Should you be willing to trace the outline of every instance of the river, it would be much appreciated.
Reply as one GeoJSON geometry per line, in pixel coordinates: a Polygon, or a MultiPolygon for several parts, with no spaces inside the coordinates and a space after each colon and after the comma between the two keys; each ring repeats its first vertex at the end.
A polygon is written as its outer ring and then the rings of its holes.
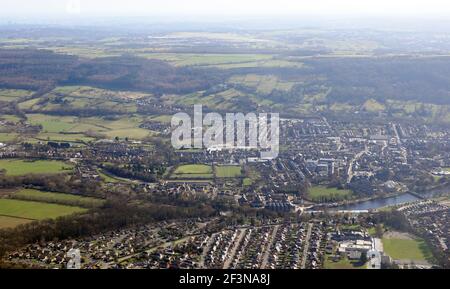
{"type": "Polygon", "coordinates": [[[357,211],[371,210],[380,208],[388,206],[392,206],[401,204],[421,200],[414,195],[407,193],[396,196],[385,198],[375,199],[347,205],[340,206],[332,209],[334,210],[357,211]]]}

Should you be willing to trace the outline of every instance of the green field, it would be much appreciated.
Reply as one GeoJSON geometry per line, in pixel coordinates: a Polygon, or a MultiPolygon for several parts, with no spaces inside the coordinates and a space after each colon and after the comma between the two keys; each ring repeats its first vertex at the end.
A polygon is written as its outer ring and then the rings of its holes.
{"type": "Polygon", "coordinates": [[[117,178],[113,177],[99,169],[98,172],[100,176],[105,182],[110,183],[116,183],[121,182],[121,180],[117,178]]]}
{"type": "Polygon", "coordinates": [[[384,249],[387,255],[394,259],[399,260],[411,260],[424,261],[432,259],[431,251],[423,240],[419,239],[399,239],[383,238],[382,241],[384,249]]]}
{"type": "Polygon", "coordinates": [[[70,130],[74,125],[75,117],[61,116],[53,116],[41,114],[27,114],[28,122],[34,125],[42,125],[42,131],[48,133],[55,133],[66,132],[70,130]]]}
{"type": "Polygon", "coordinates": [[[11,122],[16,123],[20,121],[21,119],[21,118],[15,115],[10,115],[4,114],[6,115],[0,115],[0,119],[11,122]]]}
{"type": "Polygon", "coordinates": [[[56,174],[60,173],[69,172],[73,170],[73,165],[65,163],[66,162],[56,161],[41,160],[33,161],[15,160],[11,159],[2,159],[0,162],[0,170],[6,170],[6,175],[11,176],[20,176],[30,174],[56,174]]]}
{"type": "Polygon", "coordinates": [[[81,141],[82,143],[89,142],[95,140],[94,138],[90,137],[87,136],[83,134],[71,133],[68,134],[64,133],[40,133],[34,137],[34,139],[42,141],[66,142],[80,143],[81,141]]]}
{"type": "Polygon", "coordinates": [[[243,181],[243,186],[251,186],[254,182],[255,181],[250,178],[244,178],[243,181]]]}
{"type": "Polygon", "coordinates": [[[229,83],[240,84],[256,89],[256,91],[260,93],[267,94],[271,93],[273,90],[288,91],[296,84],[292,82],[283,82],[279,80],[276,76],[270,75],[264,75],[248,74],[246,75],[237,75],[230,78],[229,83]]]}
{"type": "Polygon", "coordinates": [[[349,190],[340,190],[336,188],[330,188],[323,186],[314,186],[309,189],[308,196],[308,198],[312,200],[312,201],[319,202],[338,201],[347,199],[352,196],[352,192],[349,190]]]}
{"type": "Polygon", "coordinates": [[[199,164],[196,164],[192,165],[182,165],[177,168],[174,173],[177,174],[210,174],[213,172],[211,166],[207,165],[199,164]]]}
{"type": "Polygon", "coordinates": [[[139,127],[145,119],[140,116],[129,116],[110,120],[99,117],[94,117],[80,118],[68,116],[54,116],[43,114],[27,114],[28,121],[30,124],[42,126],[42,131],[36,138],[43,140],[68,141],[90,141],[94,139],[85,135],[97,135],[102,138],[107,138],[112,139],[116,137],[141,140],[155,133],[139,127]]]}
{"type": "Polygon", "coordinates": [[[33,92],[28,90],[14,89],[0,89],[0,101],[4,101],[9,102],[14,101],[18,98],[32,95],[34,93],[33,92]]]}
{"type": "Polygon", "coordinates": [[[78,213],[86,212],[88,210],[78,207],[70,206],[54,204],[43,203],[30,201],[26,201],[7,199],[0,199],[0,215],[5,216],[21,218],[33,220],[39,220],[55,218],[62,216],[78,213]]]}
{"type": "Polygon", "coordinates": [[[11,142],[15,140],[16,140],[19,135],[15,133],[0,133],[0,142],[11,142]]]}
{"type": "Polygon", "coordinates": [[[12,195],[14,199],[18,199],[30,201],[34,201],[52,203],[62,204],[76,206],[93,208],[92,207],[100,207],[105,201],[97,198],[80,196],[60,193],[46,192],[30,189],[24,189],[12,195]]]}
{"type": "Polygon", "coordinates": [[[200,164],[196,164],[194,165],[182,165],[177,168],[174,172],[172,176],[172,178],[183,179],[208,179],[213,177],[213,170],[211,166],[207,165],[200,164]]]}
{"type": "Polygon", "coordinates": [[[240,166],[216,166],[215,169],[216,177],[221,178],[232,178],[239,177],[242,175],[242,171],[240,166]]]}
{"type": "Polygon", "coordinates": [[[15,227],[19,225],[24,224],[31,222],[33,221],[31,220],[25,219],[12,217],[6,216],[0,216],[0,229],[11,228],[15,227]]]}
{"type": "Polygon", "coordinates": [[[358,261],[349,261],[347,257],[343,258],[342,257],[339,261],[335,262],[331,260],[330,256],[326,256],[325,259],[326,257],[324,264],[324,269],[365,269],[367,268],[366,264],[360,265],[362,264],[358,261]]]}
{"type": "Polygon", "coordinates": [[[178,53],[142,53],[138,55],[148,59],[157,59],[167,61],[177,66],[189,66],[212,65],[232,64],[245,63],[253,63],[256,61],[270,60],[273,57],[269,55],[257,54],[200,54],[178,53]]]}

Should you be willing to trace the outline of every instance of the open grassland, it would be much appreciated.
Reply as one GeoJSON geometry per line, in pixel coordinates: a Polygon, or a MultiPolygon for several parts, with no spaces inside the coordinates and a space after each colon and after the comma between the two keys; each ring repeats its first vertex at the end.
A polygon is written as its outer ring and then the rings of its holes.
{"type": "Polygon", "coordinates": [[[116,183],[121,182],[121,180],[110,175],[99,169],[98,172],[98,173],[103,180],[107,183],[116,183]]]}
{"type": "Polygon", "coordinates": [[[19,135],[15,133],[0,133],[0,142],[7,143],[7,142],[11,142],[15,141],[18,137],[19,135]]]}
{"type": "Polygon", "coordinates": [[[150,120],[157,122],[164,123],[171,123],[172,117],[174,116],[170,115],[158,115],[160,116],[155,116],[150,118],[150,120]]]}
{"type": "Polygon", "coordinates": [[[75,111],[81,109],[90,110],[94,109],[111,110],[119,113],[135,113],[137,110],[136,104],[132,100],[151,97],[151,94],[137,92],[123,91],[115,91],[96,88],[85,86],[62,86],[57,88],[40,98],[33,99],[20,103],[19,102],[19,107],[30,111],[43,112],[51,112],[65,110],[74,110],[75,111]]]}
{"type": "Polygon", "coordinates": [[[27,110],[31,109],[41,100],[38,98],[35,98],[19,103],[18,106],[20,109],[27,110]]]}
{"type": "Polygon", "coordinates": [[[194,165],[182,165],[177,168],[172,175],[172,178],[183,179],[208,179],[213,177],[213,171],[212,167],[208,165],[196,164],[194,165]]]}
{"type": "Polygon", "coordinates": [[[6,170],[6,176],[21,176],[29,174],[56,174],[60,173],[71,172],[73,168],[73,165],[64,162],[58,161],[52,161],[44,160],[30,161],[10,159],[2,159],[0,162],[0,170],[6,170]]]}
{"type": "Polygon", "coordinates": [[[38,202],[17,200],[9,199],[0,199],[0,215],[5,216],[28,219],[31,220],[37,220],[50,219],[72,214],[77,213],[82,213],[88,210],[78,207],[45,203],[38,202]]]}
{"type": "Polygon", "coordinates": [[[53,116],[42,114],[28,114],[27,116],[29,124],[36,125],[42,125],[42,131],[46,133],[55,133],[66,132],[70,130],[74,125],[75,117],[67,116],[53,116]]]}
{"type": "Polygon", "coordinates": [[[291,82],[283,82],[279,80],[276,76],[270,75],[266,75],[249,74],[245,75],[237,75],[230,78],[229,81],[230,83],[239,84],[256,89],[257,93],[262,93],[269,94],[274,90],[289,91],[293,87],[295,83],[291,82]]]}
{"type": "Polygon", "coordinates": [[[221,178],[230,178],[241,177],[242,173],[242,168],[239,166],[215,166],[215,171],[216,177],[221,178]]]}
{"type": "Polygon", "coordinates": [[[383,237],[382,241],[384,249],[387,255],[396,260],[406,260],[427,261],[432,259],[432,255],[430,250],[426,243],[422,239],[406,238],[389,238],[383,237]]]}
{"type": "Polygon", "coordinates": [[[109,52],[103,49],[95,47],[85,46],[65,46],[63,47],[60,46],[56,47],[49,47],[47,48],[57,53],[78,56],[82,58],[88,58],[88,59],[104,57],[109,57],[120,56],[120,54],[118,53],[109,52]]]}
{"type": "Polygon", "coordinates": [[[9,102],[14,101],[21,97],[31,96],[33,93],[33,91],[17,89],[0,89],[0,101],[4,101],[9,102]]]}
{"type": "Polygon", "coordinates": [[[347,199],[352,196],[352,192],[349,190],[340,190],[336,188],[330,188],[323,186],[314,186],[309,189],[308,196],[308,198],[315,202],[332,201],[338,201],[347,199]]]}
{"type": "Polygon", "coordinates": [[[31,222],[32,222],[32,220],[20,218],[11,217],[7,216],[0,216],[0,229],[12,228],[17,226],[31,222]]]}
{"type": "Polygon", "coordinates": [[[156,59],[160,60],[167,61],[177,66],[201,66],[210,65],[231,64],[246,63],[258,61],[267,60],[273,57],[269,55],[259,54],[201,54],[179,53],[142,53],[138,56],[148,59],[156,59]]]}
{"type": "Polygon", "coordinates": [[[226,69],[249,68],[302,68],[304,65],[301,63],[292,61],[284,60],[266,59],[268,60],[251,61],[247,62],[235,63],[219,64],[207,66],[210,67],[214,67],[222,69],[226,69]]]}
{"type": "Polygon", "coordinates": [[[42,140],[64,141],[73,142],[81,141],[86,142],[94,140],[93,135],[112,139],[116,137],[123,138],[136,139],[141,140],[155,133],[139,127],[145,118],[138,116],[130,116],[114,119],[107,119],[99,117],[91,117],[81,118],[69,116],[54,116],[43,114],[28,114],[27,117],[30,124],[42,126],[42,132],[36,136],[37,139],[42,140]]]}
{"type": "Polygon", "coordinates": [[[13,195],[13,199],[18,199],[32,201],[61,204],[75,206],[86,207],[90,208],[97,207],[101,206],[105,201],[97,198],[80,196],[76,195],[59,193],[47,192],[30,189],[23,189],[13,195]]]}
{"type": "Polygon", "coordinates": [[[61,86],[54,89],[52,93],[56,95],[63,96],[82,98],[94,99],[117,100],[131,100],[151,97],[151,94],[138,92],[126,91],[116,91],[98,88],[87,86],[61,86]]]}
{"type": "Polygon", "coordinates": [[[95,140],[94,138],[90,137],[87,136],[83,134],[73,133],[40,133],[34,137],[36,138],[34,139],[41,141],[52,141],[57,142],[82,143],[87,142],[95,140]]]}
{"type": "Polygon", "coordinates": [[[361,262],[359,261],[351,261],[346,257],[342,258],[335,262],[331,259],[331,257],[327,255],[325,258],[324,267],[324,269],[365,269],[367,268],[366,264],[361,264],[361,262]]]}
{"type": "Polygon", "coordinates": [[[0,115],[0,119],[6,121],[10,122],[15,123],[19,122],[21,119],[21,118],[15,115],[11,115],[3,114],[5,115],[0,115]]]}

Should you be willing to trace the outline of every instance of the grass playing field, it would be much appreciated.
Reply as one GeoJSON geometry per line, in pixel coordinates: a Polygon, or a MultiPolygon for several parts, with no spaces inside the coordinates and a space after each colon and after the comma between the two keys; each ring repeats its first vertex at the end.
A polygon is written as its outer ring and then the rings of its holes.
{"type": "Polygon", "coordinates": [[[239,166],[216,166],[215,169],[216,177],[221,178],[231,178],[240,177],[242,173],[241,171],[241,167],[239,166]]]}
{"type": "Polygon", "coordinates": [[[34,201],[61,204],[74,206],[87,207],[92,208],[101,206],[105,201],[97,198],[80,196],[68,194],[48,192],[41,191],[30,189],[24,189],[12,195],[14,199],[18,199],[30,201],[34,201]]]}
{"type": "Polygon", "coordinates": [[[207,165],[199,164],[195,164],[193,165],[182,165],[177,168],[174,173],[177,174],[208,174],[212,173],[212,169],[211,166],[207,165]]]}
{"type": "Polygon", "coordinates": [[[64,162],[58,161],[50,161],[44,160],[30,161],[10,159],[2,159],[0,162],[0,170],[6,170],[6,175],[11,176],[20,176],[30,174],[56,174],[60,173],[69,172],[73,169],[73,165],[64,162]]]}
{"type": "Polygon", "coordinates": [[[192,165],[182,165],[177,168],[174,172],[172,176],[172,178],[183,179],[205,179],[212,178],[213,176],[213,171],[212,167],[208,165],[199,164],[196,164],[192,165]]]}
{"type": "Polygon", "coordinates": [[[86,212],[88,210],[78,207],[55,204],[44,203],[31,201],[27,201],[8,199],[0,199],[0,215],[4,216],[20,218],[28,219],[33,220],[39,220],[55,218],[62,216],[78,213],[86,212]]]}
{"type": "Polygon", "coordinates": [[[312,201],[319,202],[334,201],[338,201],[346,199],[350,197],[351,197],[352,193],[350,190],[340,190],[336,188],[330,188],[323,186],[314,186],[309,189],[308,196],[312,201]]]}
{"type": "Polygon", "coordinates": [[[421,261],[430,260],[431,256],[430,250],[424,241],[420,239],[407,239],[383,238],[382,241],[385,252],[392,258],[398,260],[414,260],[421,261]]]}

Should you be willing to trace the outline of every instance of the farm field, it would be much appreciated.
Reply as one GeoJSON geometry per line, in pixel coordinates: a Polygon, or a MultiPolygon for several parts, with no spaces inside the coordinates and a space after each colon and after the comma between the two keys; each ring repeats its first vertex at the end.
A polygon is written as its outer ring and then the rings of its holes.
{"type": "Polygon", "coordinates": [[[346,199],[350,197],[351,197],[352,193],[350,190],[340,190],[336,188],[328,188],[324,186],[314,186],[309,189],[308,196],[312,201],[320,202],[323,201],[337,201],[346,199]]]}
{"type": "Polygon", "coordinates": [[[29,174],[56,174],[60,173],[69,172],[73,169],[73,166],[64,162],[58,161],[50,161],[44,160],[30,161],[7,159],[2,159],[0,162],[0,169],[6,170],[6,175],[11,176],[21,176],[29,174]]]}
{"type": "Polygon", "coordinates": [[[74,125],[75,117],[65,116],[53,116],[42,114],[28,114],[27,116],[29,124],[36,125],[42,125],[42,132],[47,133],[55,133],[66,132],[70,130],[74,125]]]}
{"type": "Polygon", "coordinates": [[[216,177],[221,178],[231,178],[240,177],[242,174],[242,170],[240,166],[215,166],[215,169],[216,177]]]}
{"type": "Polygon", "coordinates": [[[291,82],[281,82],[276,76],[270,75],[264,75],[248,74],[246,75],[239,75],[231,77],[229,81],[231,83],[240,84],[256,89],[260,93],[270,94],[274,90],[289,91],[293,87],[295,83],[291,82]]]}
{"type": "Polygon", "coordinates": [[[31,96],[33,93],[33,92],[28,90],[12,89],[0,89],[0,101],[11,102],[16,100],[21,97],[31,96]]]}
{"type": "Polygon", "coordinates": [[[178,53],[142,53],[138,56],[150,59],[157,59],[167,61],[177,66],[191,66],[214,65],[243,63],[245,63],[266,60],[273,58],[269,55],[257,54],[200,54],[178,53]]]}
{"type": "Polygon", "coordinates": [[[81,196],[60,193],[46,192],[37,190],[29,189],[23,189],[13,195],[13,199],[18,199],[30,201],[34,201],[60,204],[80,206],[81,207],[96,207],[101,206],[105,201],[97,198],[81,196]]]}
{"type": "Polygon", "coordinates": [[[11,228],[15,227],[19,225],[25,224],[31,222],[32,222],[32,220],[20,218],[11,217],[7,216],[0,216],[0,229],[11,228]]]}
{"type": "Polygon", "coordinates": [[[18,116],[14,115],[13,115],[3,114],[5,115],[0,115],[0,119],[10,122],[15,123],[19,122],[21,120],[18,116]]]}
{"type": "Polygon", "coordinates": [[[0,133],[0,142],[11,142],[15,140],[16,140],[19,135],[15,133],[0,133]]]}
{"type": "Polygon", "coordinates": [[[33,220],[37,220],[50,219],[72,214],[85,212],[88,210],[78,207],[70,206],[37,202],[29,201],[25,201],[9,199],[0,199],[0,215],[21,218],[33,220]]]}
{"type": "Polygon", "coordinates": [[[71,142],[75,143],[80,142],[87,142],[95,140],[93,137],[89,137],[83,134],[73,133],[40,133],[34,137],[34,139],[42,141],[46,141],[65,142],[71,142]]]}
{"type": "Polygon", "coordinates": [[[139,127],[144,120],[142,117],[132,116],[111,120],[107,120],[103,118],[97,117],[80,118],[68,116],[54,116],[43,114],[28,114],[27,117],[29,122],[34,125],[42,125],[42,132],[35,138],[42,140],[67,141],[82,141],[87,142],[95,139],[84,134],[97,134],[104,137],[112,139],[116,137],[134,139],[140,140],[153,134],[154,132],[139,127]]]}

